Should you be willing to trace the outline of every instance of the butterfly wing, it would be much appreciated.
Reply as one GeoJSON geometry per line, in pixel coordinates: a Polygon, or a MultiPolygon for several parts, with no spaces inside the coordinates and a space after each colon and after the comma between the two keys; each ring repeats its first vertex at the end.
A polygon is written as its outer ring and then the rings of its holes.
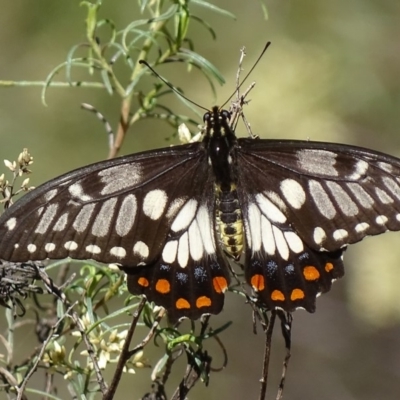
{"type": "Polygon", "coordinates": [[[174,317],[186,316],[197,318],[203,313],[216,313],[221,310],[223,302],[223,291],[227,288],[228,276],[223,258],[216,247],[214,228],[213,180],[206,159],[206,152],[201,142],[123,157],[91,165],[66,174],[43,185],[26,195],[0,217],[0,259],[18,262],[32,260],[72,258],[77,259],[91,259],[105,263],[118,263],[128,274],[129,289],[135,294],[145,294],[149,300],[167,308],[174,317]],[[175,293],[177,298],[171,298],[170,292],[176,287],[182,288],[175,293]],[[202,283],[191,291],[198,281],[202,283]]]}
{"type": "Polygon", "coordinates": [[[289,311],[301,307],[313,312],[315,305],[315,296],[330,289],[331,281],[342,276],[344,272],[341,257],[342,250],[349,244],[357,242],[367,236],[400,229],[400,160],[390,156],[357,147],[317,142],[239,139],[236,155],[238,170],[238,193],[243,209],[247,243],[246,258],[246,278],[270,308],[279,307],[289,311]]]}

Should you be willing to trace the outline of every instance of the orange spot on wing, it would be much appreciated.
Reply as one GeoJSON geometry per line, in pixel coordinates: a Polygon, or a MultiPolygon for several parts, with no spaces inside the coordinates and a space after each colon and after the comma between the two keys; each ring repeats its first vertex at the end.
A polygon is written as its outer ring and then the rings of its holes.
{"type": "Polygon", "coordinates": [[[314,281],[320,278],[320,274],[316,267],[312,266],[306,266],[303,270],[303,274],[306,280],[309,281],[314,281]]]}
{"type": "Polygon", "coordinates": [[[176,308],[179,309],[190,309],[190,304],[187,300],[183,298],[179,298],[176,302],[176,308]]]}
{"type": "Polygon", "coordinates": [[[271,294],[271,299],[274,301],[283,301],[285,300],[285,296],[284,295],[281,291],[277,290],[274,290],[271,294]]]}
{"type": "Polygon", "coordinates": [[[140,277],[137,282],[138,282],[139,285],[143,287],[147,287],[149,286],[149,282],[146,278],[142,277],[140,277]]]}
{"type": "Polygon", "coordinates": [[[196,307],[198,308],[207,307],[211,306],[212,303],[210,298],[206,296],[201,296],[197,298],[196,303],[196,307]]]}
{"type": "Polygon", "coordinates": [[[214,290],[218,293],[224,293],[228,286],[227,281],[224,277],[220,276],[213,278],[213,284],[214,290]]]}
{"type": "Polygon", "coordinates": [[[259,291],[260,291],[264,290],[265,286],[265,283],[264,276],[260,274],[256,274],[252,276],[250,281],[252,286],[254,290],[259,291]]]}
{"type": "Polygon", "coordinates": [[[291,300],[293,301],[297,300],[304,299],[305,295],[303,290],[297,288],[293,290],[291,294],[291,300]]]}
{"type": "Polygon", "coordinates": [[[326,263],[325,267],[325,271],[328,272],[329,272],[334,269],[334,268],[333,264],[328,262],[329,263],[326,263]]]}
{"type": "Polygon", "coordinates": [[[156,284],[156,288],[155,286],[156,291],[160,293],[165,294],[170,292],[170,284],[168,280],[164,279],[159,279],[156,284]]]}

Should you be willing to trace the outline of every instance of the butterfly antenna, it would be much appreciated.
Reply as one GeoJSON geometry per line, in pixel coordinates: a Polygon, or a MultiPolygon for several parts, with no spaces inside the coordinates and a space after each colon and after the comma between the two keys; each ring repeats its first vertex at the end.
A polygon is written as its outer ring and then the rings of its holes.
{"type": "Polygon", "coordinates": [[[221,106],[222,109],[238,91],[242,86],[247,79],[255,68],[261,59],[268,48],[271,44],[270,40],[269,42],[267,42],[263,49],[261,53],[250,70],[246,75],[242,81],[235,89],[235,90],[221,106]]]}
{"type": "Polygon", "coordinates": [[[158,73],[154,70],[154,68],[149,65],[146,60],[139,60],[139,64],[145,65],[150,70],[164,83],[175,93],[190,103],[208,112],[210,110],[206,108],[195,102],[187,97],[180,91],[164,78],[158,73]]]}

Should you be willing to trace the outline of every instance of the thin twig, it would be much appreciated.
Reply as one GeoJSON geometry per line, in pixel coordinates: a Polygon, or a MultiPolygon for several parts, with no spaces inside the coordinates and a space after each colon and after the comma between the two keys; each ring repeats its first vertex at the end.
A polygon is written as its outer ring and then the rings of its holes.
{"type": "Polygon", "coordinates": [[[283,396],[284,385],[289,361],[291,356],[291,330],[292,322],[293,318],[291,313],[286,313],[286,317],[283,312],[279,312],[279,316],[281,320],[281,324],[282,334],[285,340],[286,354],[284,359],[281,378],[277,394],[276,400],[281,400],[283,396]]]}
{"type": "MultiPolygon", "coordinates": [[[[11,373],[11,372],[6,369],[2,367],[0,367],[0,373],[10,386],[17,387],[18,383],[14,376],[11,373]]],[[[28,400],[24,393],[22,396],[22,400],[28,400]]]]}
{"type": "Polygon", "coordinates": [[[157,328],[158,327],[161,320],[165,314],[165,309],[161,309],[156,318],[149,332],[139,345],[138,344],[135,348],[128,352],[130,358],[131,357],[144,348],[145,345],[151,340],[154,335],[154,333],[157,328]]]}
{"type": "Polygon", "coordinates": [[[146,298],[142,298],[142,299],[134,313],[132,321],[126,336],[122,350],[120,355],[118,361],[114,375],[111,383],[106,393],[103,398],[103,400],[111,400],[114,396],[122,375],[124,366],[130,357],[129,347],[138,322],[139,318],[146,303],[146,298]]]}
{"type": "Polygon", "coordinates": [[[240,76],[243,70],[242,67],[243,62],[244,58],[246,55],[246,51],[245,47],[242,47],[240,50],[240,55],[238,67],[236,77],[236,82],[237,98],[238,102],[240,98],[240,76]]]}
{"type": "Polygon", "coordinates": [[[270,356],[271,352],[271,347],[272,335],[276,317],[276,310],[272,310],[271,313],[265,334],[265,346],[264,351],[263,366],[262,377],[260,381],[261,383],[260,391],[259,400],[264,400],[266,395],[267,389],[268,376],[270,356]]]}
{"type": "MultiPolygon", "coordinates": [[[[182,400],[186,399],[187,394],[194,386],[199,379],[201,375],[200,369],[193,356],[187,353],[188,357],[188,364],[186,370],[185,375],[179,385],[179,386],[173,395],[172,394],[171,400],[182,400]]],[[[206,353],[202,353],[202,365],[205,365],[205,369],[209,371],[209,367],[211,363],[211,357],[206,353]]]]}
{"type": "Polygon", "coordinates": [[[136,112],[132,118],[130,118],[130,113],[131,99],[130,97],[123,100],[121,105],[120,118],[118,126],[115,137],[114,146],[110,150],[108,155],[108,159],[114,158],[118,153],[121,147],[128,130],[130,126],[134,124],[138,120],[140,119],[140,113],[136,112]]]}
{"type": "MultiPolygon", "coordinates": [[[[59,87],[63,88],[66,87],[87,87],[92,88],[105,89],[105,85],[100,82],[86,82],[82,81],[68,82],[57,82],[54,81],[47,83],[47,86],[52,87],[59,87]]],[[[12,87],[19,86],[23,87],[30,86],[38,86],[42,87],[46,85],[46,81],[20,81],[4,80],[0,80],[0,87],[12,87]]]]}

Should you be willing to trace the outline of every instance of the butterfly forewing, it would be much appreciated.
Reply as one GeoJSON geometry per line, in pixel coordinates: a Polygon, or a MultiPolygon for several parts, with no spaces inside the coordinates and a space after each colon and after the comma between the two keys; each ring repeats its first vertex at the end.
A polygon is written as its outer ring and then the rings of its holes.
{"type": "Polygon", "coordinates": [[[30,259],[59,258],[88,258],[109,263],[123,263],[129,261],[133,266],[144,260],[151,261],[159,254],[166,239],[169,227],[182,206],[191,198],[202,196],[204,181],[208,179],[207,166],[203,161],[204,152],[198,144],[167,149],[163,151],[140,154],[99,163],[74,171],[47,183],[27,195],[12,207],[12,217],[0,220],[0,231],[3,239],[0,243],[0,253],[4,259],[15,261],[25,261],[30,259]]]}
{"type": "Polygon", "coordinates": [[[369,151],[358,147],[325,143],[299,141],[239,140],[241,148],[238,154],[238,169],[241,175],[240,186],[242,192],[254,199],[273,218],[278,226],[280,222],[292,227],[309,246],[316,250],[334,251],[346,245],[360,241],[366,236],[379,234],[389,230],[400,230],[400,160],[381,153],[369,151]],[[270,207],[271,202],[274,208],[270,207]]]}

